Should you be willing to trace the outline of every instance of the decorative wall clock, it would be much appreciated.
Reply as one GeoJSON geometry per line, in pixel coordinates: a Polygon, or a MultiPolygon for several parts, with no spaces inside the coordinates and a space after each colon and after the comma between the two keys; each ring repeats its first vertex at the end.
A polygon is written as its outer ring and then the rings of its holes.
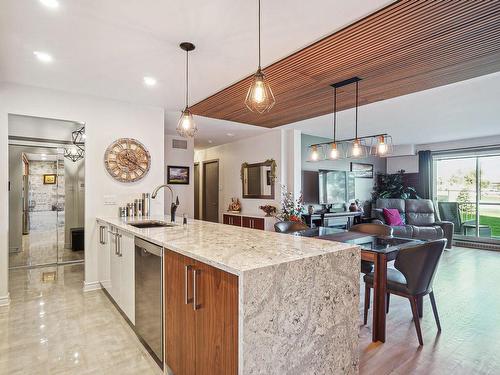
{"type": "Polygon", "coordinates": [[[143,178],[148,172],[150,168],[151,159],[150,154],[142,143],[132,138],[120,138],[111,144],[106,150],[104,158],[106,169],[112,177],[121,182],[134,182],[143,178]]]}

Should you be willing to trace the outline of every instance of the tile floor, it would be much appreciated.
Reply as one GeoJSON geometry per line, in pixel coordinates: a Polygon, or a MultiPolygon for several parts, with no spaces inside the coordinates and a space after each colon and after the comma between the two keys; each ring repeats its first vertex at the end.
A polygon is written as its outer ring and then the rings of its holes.
{"type": "Polygon", "coordinates": [[[157,375],[162,373],[158,367],[145,351],[133,332],[101,290],[82,293],[84,265],[78,265],[10,270],[9,275],[11,302],[10,307],[0,307],[0,374],[4,375],[24,374],[52,374],[126,374],[157,375]],[[57,280],[52,282],[42,282],[42,272],[57,271],[57,280]]]}
{"type": "MultiPolygon", "coordinates": [[[[121,374],[160,375],[161,371],[145,351],[133,332],[102,291],[82,293],[83,265],[10,270],[9,281],[12,301],[10,307],[0,307],[0,374],[121,374]],[[42,273],[56,270],[57,280],[52,282],[42,282],[42,273]]],[[[428,301],[424,301],[424,316],[422,323],[424,346],[419,348],[408,303],[399,297],[391,298],[391,307],[387,324],[388,336],[385,344],[371,343],[371,323],[362,327],[362,302],[360,305],[360,374],[498,374],[500,370],[500,297],[499,286],[500,252],[460,248],[456,248],[444,254],[435,283],[435,291],[443,332],[438,336],[428,301]]]]}
{"type": "Polygon", "coordinates": [[[84,260],[84,251],[74,251],[64,248],[64,227],[57,229],[55,227],[52,229],[42,228],[34,229],[27,235],[23,235],[22,240],[22,250],[9,253],[9,267],[30,266],[40,265],[49,263],[84,260]]]}

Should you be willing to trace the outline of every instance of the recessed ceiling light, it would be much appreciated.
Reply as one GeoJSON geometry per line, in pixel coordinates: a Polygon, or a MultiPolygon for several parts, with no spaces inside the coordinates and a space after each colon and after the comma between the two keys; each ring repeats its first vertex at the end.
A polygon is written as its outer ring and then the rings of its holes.
{"type": "Polygon", "coordinates": [[[59,7],[59,2],[56,0],[40,0],[41,3],[46,6],[50,8],[54,8],[54,9],[59,7]]]}
{"type": "Polygon", "coordinates": [[[53,61],[53,57],[49,54],[44,52],[38,51],[34,51],[33,53],[38,59],[39,60],[43,62],[48,63],[53,61]]]}
{"type": "Polygon", "coordinates": [[[208,143],[211,144],[214,142],[212,140],[208,140],[208,143]]]}
{"type": "Polygon", "coordinates": [[[232,133],[227,133],[225,134],[229,137],[233,137],[235,135],[232,133]]]}
{"type": "Polygon", "coordinates": [[[146,76],[143,79],[145,85],[149,86],[153,86],[156,85],[157,81],[154,77],[146,76]]]}

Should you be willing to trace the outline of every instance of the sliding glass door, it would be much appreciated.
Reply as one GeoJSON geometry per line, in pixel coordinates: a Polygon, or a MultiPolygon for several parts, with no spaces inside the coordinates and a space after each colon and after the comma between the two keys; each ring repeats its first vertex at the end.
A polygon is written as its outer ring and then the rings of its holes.
{"type": "Polygon", "coordinates": [[[500,153],[482,153],[448,153],[440,155],[433,155],[434,177],[434,196],[442,220],[452,221],[455,225],[455,238],[487,242],[500,241],[500,167],[500,153]]]}

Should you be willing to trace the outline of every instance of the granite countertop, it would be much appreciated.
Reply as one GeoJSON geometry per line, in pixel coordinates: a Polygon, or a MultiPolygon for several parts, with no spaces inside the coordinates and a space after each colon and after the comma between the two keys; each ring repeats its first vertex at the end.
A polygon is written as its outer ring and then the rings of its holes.
{"type": "MultiPolygon", "coordinates": [[[[102,218],[98,217],[97,220],[107,223],[141,238],[194,259],[208,264],[236,275],[241,275],[246,271],[300,260],[353,248],[358,246],[342,243],[259,230],[189,219],[187,225],[182,225],[180,218],[174,227],[165,227],[142,229],[136,228],[127,224],[136,221],[142,221],[143,219],[102,218]]],[[[168,217],[154,217],[150,219],[171,222],[168,217]]]]}

